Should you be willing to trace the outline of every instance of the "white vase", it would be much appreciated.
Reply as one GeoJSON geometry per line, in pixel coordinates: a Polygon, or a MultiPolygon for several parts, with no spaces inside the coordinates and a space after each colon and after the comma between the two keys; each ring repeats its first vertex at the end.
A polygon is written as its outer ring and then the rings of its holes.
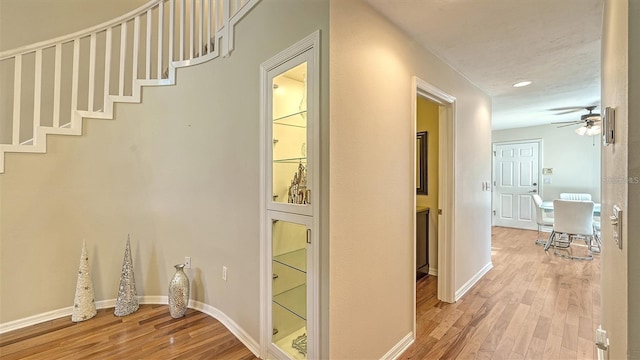
{"type": "Polygon", "coordinates": [[[179,318],[185,315],[188,306],[190,286],[189,279],[183,270],[184,264],[175,265],[176,272],[171,280],[169,285],[168,300],[170,315],[174,318],[179,318]]]}

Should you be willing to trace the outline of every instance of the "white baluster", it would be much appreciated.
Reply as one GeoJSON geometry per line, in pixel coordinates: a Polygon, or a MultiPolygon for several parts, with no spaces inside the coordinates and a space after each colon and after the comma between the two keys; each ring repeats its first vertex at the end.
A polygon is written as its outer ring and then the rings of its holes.
{"type": "Polygon", "coordinates": [[[36,145],[36,136],[37,130],[40,125],[41,115],[42,77],[42,49],[38,49],[35,54],[35,73],[34,96],[34,104],[33,127],[33,144],[36,145]]]}
{"type": "Polygon", "coordinates": [[[126,53],[127,35],[127,22],[123,22],[121,25],[121,35],[120,52],[119,75],[119,89],[118,96],[124,96],[125,74],[126,53]]]}
{"type": "Polygon", "coordinates": [[[93,113],[94,109],[95,82],[96,48],[96,33],[92,33],[90,37],[90,48],[89,71],[89,77],[88,111],[93,113]]]}
{"type": "Polygon", "coordinates": [[[211,40],[212,20],[212,0],[207,0],[207,40],[206,40],[208,51],[207,53],[211,53],[213,50],[211,44],[211,40]]]}
{"type": "Polygon", "coordinates": [[[223,39],[222,44],[223,42],[222,57],[228,57],[230,50],[230,36],[229,38],[230,31],[229,27],[230,11],[230,0],[224,0],[223,19],[223,39]]]}
{"type": "Polygon", "coordinates": [[[168,62],[168,66],[173,62],[174,56],[174,42],[175,20],[175,4],[174,0],[169,1],[170,5],[169,26],[169,37],[168,62]]]}
{"type": "Polygon", "coordinates": [[[134,22],[133,48],[132,71],[132,86],[135,87],[135,82],[138,78],[139,53],[140,23],[140,15],[135,17],[134,22]]]}
{"type": "Polygon", "coordinates": [[[199,12],[198,16],[199,20],[199,31],[198,42],[199,56],[203,56],[204,54],[204,30],[203,32],[204,26],[203,22],[204,4],[204,0],[200,0],[199,3],[199,12]]]}
{"type": "Polygon", "coordinates": [[[78,98],[79,76],[80,50],[80,39],[76,38],[73,42],[73,54],[72,77],[72,83],[71,106],[71,118],[69,122],[70,125],[73,126],[72,120],[73,120],[75,112],[78,108],[78,98]]]}
{"type": "Polygon", "coordinates": [[[62,43],[57,43],[55,49],[55,54],[54,87],[53,114],[53,128],[60,128],[60,111],[61,91],[62,55],[62,43]]]}
{"type": "Polygon", "coordinates": [[[147,20],[146,43],[146,58],[145,79],[151,79],[151,50],[152,28],[152,14],[151,10],[148,10],[146,16],[147,16],[147,20]]]}
{"type": "Polygon", "coordinates": [[[189,42],[189,59],[193,59],[194,55],[194,46],[195,38],[194,40],[195,26],[195,13],[194,15],[195,10],[195,6],[194,1],[196,0],[190,0],[190,16],[189,29],[190,33],[189,42]]]}
{"type": "Polygon", "coordinates": [[[163,2],[158,3],[158,36],[157,34],[158,39],[157,54],[157,79],[161,79],[162,77],[163,65],[162,67],[163,51],[163,31],[164,13],[164,9],[163,2]]]}
{"type": "Polygon", "coordinates": [[[112,41],[112,28],[110,27],[106,29],[105,42],[105,63],[104,88],[103,111],[107,111],[107,100],[110,93],[110,77],[111,63],[112,41]]]}
{"type": "Polygon", "coordinates": [[[184,56],[185,46],[184,42],[185,36],[184,31],[185,33],[185,11],[186,9],[185,0],[179,0],[181,1],[180,22],[180,45],[179,47],[180,51],[180,55],[179,60],[182,61],[184,60],[184,56]]]}
{"type": "Polygon", "coordinates": [[[14,65],[14,88],[13,117],[12,140],[12,144],[16,145],[20,143],[20,131],[21,111],[20,107],[21,103],[21,91],[22,69],[22,55],[20,54],[15,56],[14,65]]]}

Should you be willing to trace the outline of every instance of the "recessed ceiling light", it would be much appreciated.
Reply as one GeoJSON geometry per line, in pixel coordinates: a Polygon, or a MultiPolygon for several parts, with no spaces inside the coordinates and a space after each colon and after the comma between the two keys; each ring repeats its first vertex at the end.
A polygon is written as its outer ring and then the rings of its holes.
{"type": "Polygon", "coordinates": [[[513,83],[513,87],[522,87],[530,85],[533,82],[531,81],[520,81],[522,82],[518,82],[514,84],[513,83]]]}

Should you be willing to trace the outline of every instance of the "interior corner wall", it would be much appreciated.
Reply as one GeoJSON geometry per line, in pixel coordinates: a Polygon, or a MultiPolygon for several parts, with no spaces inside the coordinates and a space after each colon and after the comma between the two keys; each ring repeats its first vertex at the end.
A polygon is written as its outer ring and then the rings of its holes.
{"type": "Polygon", "coordinates": [[[416,100],[411,77],[416,76],[456,98],[455,143],[455,177],[453,186],[455,193],[455,289],[459,289],[490,263],[490,192],[482,192],[481,183],[491,179],[491,102],[489,97],[442,61],[422,48],[361,0],[332,0],[330,8],[330,94],[330,158],[330,271],[330,359],[379,359],[412,333],[415,283],[414,232],[413,216],[415,194],[412,155],[415,133],[412,105],[416,100]]]}
{"type": "Polygon", "coordinates": [[[260,181],[260,64],[316,30],[321,29],[321,110],[323,132],[328,125],[328,1],[260,1],[235,27],[235,49],[228,58],[218,58],[204,64],[178,70],[176,86],[143,88],[143,104],[116,104],[114,120],[85,119],[83,136],[48,136],[48,154],[6,154],[6,173],[0,175],[0,323],[7,322],[71,306],[74,296],[82,239],[86,240],[96,300],[115,299],[127,235],[131,234],[134,267],[138,296],[166,295],[174,264],[182,263],[185,256],[191,256],[193,269],[186,271],[192,282],[191,298],[219,309],[256,341],[260,340],[260,181]],[[224,283],[220,276],[222,265],[228,266],[228,281],[224,283]]]}
{"type": "Polygon", "coordinates": [[[519,141],[535,139],[542,139],[542,158],[540,172],[540,178],[543,183],[539,186],[540,192],[543,199],[553,199],[558,198],[561,192],[578,192],[591,194],[594,202],[600,202],[600,187],[601,173],[600,168],[601,136],[579,136],[574,131],[576,127],[559,127],[547,125],[492,131],[492,139],[494,143],[500,142],[519,141]],[[553,168],[553,175],[542,175],[542,168],[553,168]],[[546,185],[543,179],[548,179],[552,182],[546,185]]]}
{"type": "Polygon", "coordinates": [[[429,233],[429,269],[438,269],[438,249],[437,245],[438,233],[438,222],[439,218],[437,209],[439,208],[438,201],[439,163],[439,115],[440,105],[430,100],[419,96],[417,99],[417,108],[416,131],[427,131],[427,195],[416,195],[416,205],[423,206],[427,206],[430,208],[429,215],[428,229],[429,233]]]}

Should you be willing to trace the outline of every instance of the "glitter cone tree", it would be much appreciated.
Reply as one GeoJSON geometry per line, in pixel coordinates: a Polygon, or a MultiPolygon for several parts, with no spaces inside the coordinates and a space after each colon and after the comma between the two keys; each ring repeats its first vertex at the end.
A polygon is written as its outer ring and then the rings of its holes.
{"type": "Polygon", "coordinates": [[[124,257],[120,282],[115,308],[114,315],[119,316],[125,316],[137,311],[139,307],[135,284],[134,271],[130,248],[130,238],[128,238],[124,257]]]}
{"type": "Polygon", "coordinates": [[[89,268],[88,257],[86,249],[86,243],[83,241],[79,267],[77,281],[74,303],[71,320],[74,322],[78,322],[90,319],[97,314],[95,303],[94,292],[89,268]]]}

